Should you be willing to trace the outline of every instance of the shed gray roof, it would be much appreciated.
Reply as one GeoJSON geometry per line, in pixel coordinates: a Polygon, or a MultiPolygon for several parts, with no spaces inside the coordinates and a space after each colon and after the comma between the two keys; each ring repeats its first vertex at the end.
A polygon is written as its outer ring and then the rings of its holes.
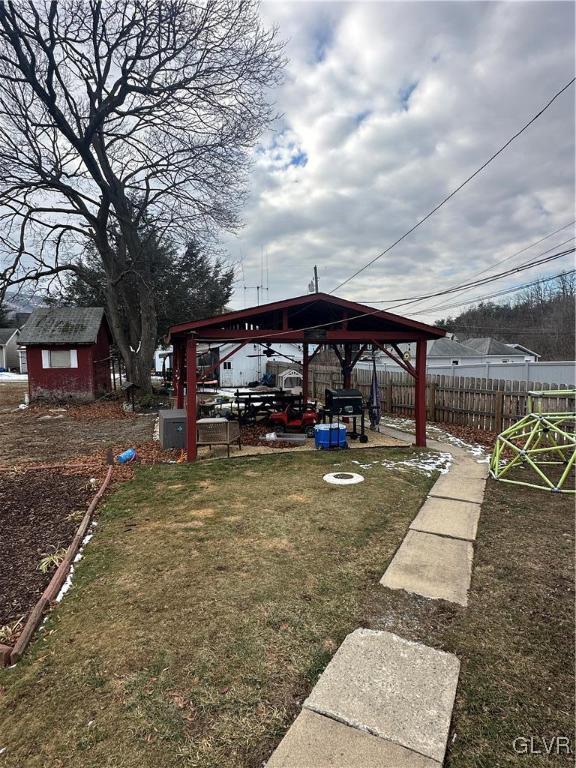
{"type": "Polygon", "coordinates": [[[17,328],[12,327],[10,328],[0,328],[0,345],[6,344],[11,338],[14,334],[18,332],[17,328]]]}
{"type": "Polygon", "coordinates": [[[433,341],[428,348],[427,353],[427,357],[451,357],[456,358],[477,357],[478,354],[476,350],[468,346],[457,341],[446,338],[442,338],[433,341]]]}
{"type": "Polygon", "coordinates": [[[91,344],[95,342],[104,316],[104,309],[100,307],[81,308],[77,307],[60,307],[56,308],[40,308],[35,310],[22,328],[18,344],[25,345],[50,344],[91,344]]]}
{"type": "Polygon", "coordinates": [[[510,356],[516,354],[508,345],[491,337],[478,337],[474,338],[466,339],[464,343],[475,350],[482,355],[501,355],[510,356]]]}

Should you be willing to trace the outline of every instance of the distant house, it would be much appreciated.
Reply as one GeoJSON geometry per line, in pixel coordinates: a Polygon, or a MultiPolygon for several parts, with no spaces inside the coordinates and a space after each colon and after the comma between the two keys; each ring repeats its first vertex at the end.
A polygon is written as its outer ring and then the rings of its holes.
{"type": "MultiPolygon", "coordinates": [[[[472,348],[461,342],[446,337],[427,342],[427,368],[441,367],[454,365],[471,364],[475,364],[483,362],[482,355],[472,348]]],[[[408,360],[414,360],[416,351],[416,344],[407,344],[405,345],[400,345],[403,353],[408,360]]],[[[385,365],[385,367],[392,367],[385,357],[381,356],[380,359],[385,365]]]]}
{"type": "Polygon", "coordinates": [[[529,362],[538,362],[541,356],[540,354],[533,351],[518,343],[514,343],[508,344],[507,342],[506,346],[510,347],[524,355],[524,361],[529,362]]]}
{"type": "MultiPolygon", "coordinates": [[[[536,355],[525,348],[520,349],[520,345],[508,345],[490,337],[466,339],[460,341],[447,337],[427,342],[427,368],[430,373],[436,368],[441,369],[443,373],[449,369],[453,370],[454,366],[472,366],[499,363],[503,364],[523,362],[527,359],[531,360],[536,358],[528,358],[528,354],[536,355]]],[[[415,355],[415,344],[400,345],[408,360],[413,360],[415,355]]],[[[397,369],[396,364],[391,362],[382,355],[378,357],[379,366],[391,370],[397,369]]]]}
{"type": "Polygon", "coordinates": [[[102,308],[95,307],[87,308],[64,307],[60,308],[41,308],[35,309],[21,331],[19,342],[26,350],[30,398],[40,398],[93,400],[98,394],[111,390],[110,359],[111,334],[102,308]]]}
{"type": "Polygon", "coordinates": [[[17,328],[0,328],[0,370],[13,370],[20,371],[20,363],[18,351],[18,339],[20,332],[17,328]]]}
{"type": "Polygon", "coordinates": [[[477,351],[466,344],[449,338],[441,338],[428,343],[427,354],[427,367],[430,368],[437,366],[471,364],[483,362],[481,356],[477,351]]]}
{"type": "Polygon", "coordinates": [[[525,354],[512,346],[499,341],[491,337],[467,338],[463,343],[467,346],[475,350],[482,358],[481,362],[494,363],[524,362],[525,354]]]}

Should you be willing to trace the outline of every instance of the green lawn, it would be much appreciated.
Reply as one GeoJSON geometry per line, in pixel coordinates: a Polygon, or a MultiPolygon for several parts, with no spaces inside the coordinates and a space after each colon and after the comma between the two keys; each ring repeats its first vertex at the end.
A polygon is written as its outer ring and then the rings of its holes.
{"type": "Polygon", "coordinates": [[[168,768],[186,766],[209,768],[256,768],[267,758],[299,710],[300,704],[346,634],[367,621],[375,596],[383,591],[378,582],[434,479],[415,469],[390,467],[389,460],[404,461],[413,452],[400,449],[370,449],[345,453],[299,453],[208,462],[192,466],[160,466],[139,470],[134,480],[120,487],[102,508],[98,530],[77,570],[74,586],[19,666],[0,673],[4,714],[0,731],[1,765],[12,768],[168,768]],[[329,486],[321,480],[324,472],[364,471],[366,482],[348,487],[329,486]],[[360,471],[354,460],[372,465],[360,471]]]}

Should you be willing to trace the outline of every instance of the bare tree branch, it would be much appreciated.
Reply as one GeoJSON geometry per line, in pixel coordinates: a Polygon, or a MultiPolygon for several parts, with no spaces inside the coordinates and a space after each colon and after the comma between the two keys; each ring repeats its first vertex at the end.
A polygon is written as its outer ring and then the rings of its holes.
{"type": "Polygon", "coordinates": [[[146,383],[155,337],[153,282],[145,259],[140,258],[148,224],[153,221],[156,233],[176,227],[183,241],[238,226],[250,149],[274,114],[266,95],[278,81],[283,63],[276,30],[263,29],[254,0],[164,0],[57,0],[0,0],[0,296],[7,287],[79,270],[81,252],[90,242],[96,248],[106,274],[107,311],[130,374],[146,383]],[[137,276],[138,296],[131,336],[139,334],[138,357],[130,351],[130,343],[115,324],[115,305],[128,275],[137,276]]]}

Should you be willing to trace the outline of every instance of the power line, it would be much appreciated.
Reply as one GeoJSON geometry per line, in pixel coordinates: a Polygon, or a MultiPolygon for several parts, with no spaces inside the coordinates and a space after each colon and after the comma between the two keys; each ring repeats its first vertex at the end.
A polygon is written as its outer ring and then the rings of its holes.
{"type": "Polygon", "coordinates": [[[540,111],[535,115],[484,163],[449,194],[427,214],[405,233],[384,250],[345,280],[336,286],[330,293],[332,294],[340,288],[348,283],[386,254],[418,228],[432,216],[473,179],[479,174],[517,138],[524,132],[552,105],[557,98],[573,84],[576,78],[573,78],[557,92],[554,95],[540,111]]]}
{"type": "Polygon", "coordinates": [[[481,326],[455,326],[452,332],[457,333],[464,333],[472,331],[478,331],[478,330],[501,334],[504,332],[509,333],[516,333],[523,336],[528,335],[548,335],[553,332],[558,330],[557,328],[553,328],[540,330],[533,329],[533,330],[528,329],[528,330],[516,328],[506,328],[502,327],[496,328],[492,328],[481,326]]]}
{"type": "MultiPolygon", "coordinates": [[[[460,292],[466,289],[475,288],[532,268],[566,256],[576,250],[573,246],[572,248],[541,258],[542,254],[536,259],[488,277],[455,286],[429,294],[416,297],[411,297],[395,300],[393,307],[387,307],[385,311],[388,309],[395,311],[400,307],[406,306],[423,300],[460,292]]],[[[371,303],[384,303],[379,301],[375,301],[371,303]]],[[[421,310],[420,312],[425,311],[429,310],[421,310]]]]}
{"type": "MultiPolygon", "coordinates": [[[[469,276],[470,277],[475,277],[481,275],[499,265],[514,258],[522,253],[543,242],[551,237],[576,223],[576,219],[572,221],[529,245],[509,256],[505,257],[486,268],[469,276]]],[[[553,247],[557,247],[566,243],[575,238],[572,237],[562,243],[560,243],[553,247]]],[[[549,251],[545,251],[542,253],[546,253],[549,251]]]]}
{"type": "MultiPolygon", "coordinates": [[[[410,303],[415,303],[429,299],[441,294],[441,292],[430,294],[424,294],[419,296],[405,297],[397,299],[370,301],[370,303],[377,304],[387,304],[386,309],[394,310],[398,306],[404,306],[410,303]]],[[[467,279],[473,278],[504,262],[512,259],[526,251],[576,222],[575,221],[555,231],[509,256],[502,259],[490,267],[481,271],[467,276],[467,279]]],[[[476,282],[472,281],[469,283],[457,283],[443,290],[447,293],[465,290],[465,287],[469,285],[476,286],[476,282]]],[[[547,254],[556,248],[566,244],[576,237],[572,237],[538,254],[538,258],[547,254]]],[[[530,265],[531,262],[522,262],[521,266],[530,265]]]]}
{"type": "MultiPolygon", "coordinates": [[[[465,293],[481,285],[487,284],[493,281],[492,277],[488,278],[484,278],[479,281],[473,281],[467,284],[461,284],[445,291],[446,294],[451,293],[465,293]]],[[[527,270],[547,262],[546,258],[541,260],[522,262],[516,269],[509,269],[508,274],[527,270]]],[[[572,237],[567,240],[554,246],[539,254],[538,259],[556,248],[567,244],[576,238],[572,237]]],[[[409,304],[419,303],[427,298],[433,298],[436,296],[430,296],[406,302],[397,306],[406,306],[409,304]]],[[[557,258],[561,258],[571,253],[575,250],[573,248],[565,251],[550,258],[551,261],[557,258]]],[[[499,275],[506,277],[507,273],[499,273],[494,279],[500,279],[499,275]]],[[[393,307],[386,307],[395,311],[396,305],[393,307]]],[[[425,307],[421,311],[426,312],[429,310],[425,307]]],[[[443,305],[434,305],[434,308],[443,305]]],[[[439,291],[436,295],[442,295],[439,291]]]]}
{"type": "MultiPolygon", "coordinates": [[[[539,244],[545,240],[570,226],[576,222],[575,220],[529,245],[509,256],[505,257],[489,267],[467,276],[467,279],[473,278],[485,273],[505,262],[513,259],[517,256],[526,251],[539,244]]],[[[538,257],[543,256],[556,248],[565,245],[576,238],[573,236],[566,240],[557,244],[539,254],[538,257]]],[[[374,303],[385,303],[389,305],[387,309],[394,309],[399,302],[405,302],[405,299],[397,299],[395,300],[371,302],[374,303]]],[[[469,290],[469,288],[461,288],[461,286],[466,284],[459,283],[452,286],[447,289],[455,292],[469,290]]],[[[415,297],[407,303],[415,303],[426,300],[432,296],[424,295],[419,297],[415,297]]],[[[530,262],[522,262],[520,266],[528,264],[530,262]]]]}
{"type": "MultiPolygon", "coordinates": [[[[488,279],[481,281],[481,285],[493,281],[528,268],[536,263],[545,263],[570,253],[574,252],[576,248],[573,248],[565,252],[548,257],[525,267],[519,267],[488,279]]],[[[305,327],[298,329],[301,331],[311,331],[336,325],[341,323],[340,319],[305,327]]],[[[346,320],[350,321],[386,312],[386,310],[376,308],[370,311],[349,316],[346,320]]],[[[267,333],[266,339],[274,338],[289,335],[294,332],[292,329],[267,333]]],[[[540,282],[545,282],[549,279],[553,279],[563,274],[569,275],[576,271],[576,270],[560,273],[551,278],[536,280],[534,284],[540,282]]],[[[226,343],[237,341],[246,341],[246,337],[231,338],[226,339],[226,343]]],[[[421,315],[424,311],[412,313],[421,315]]],[[[471,302],[462,302],[463,304],[472,303],[471,302]]],[[[520,286],[520,288],[528,286],[520,286]]]]}
{"type": "Polygon", "coordinates": [[[501,296],[516,292],[535,285],[552,281],[564,275],[568,276],[576,273],[575,269],[561,272],[547,278],[543,278],[509,289],[505,289],[491,294],[487,294],[463,301],[458,303],[446,305],[442,304],[426,309],[419,310],[410,314],[414,315],[425,314],[442,309],[449,309],[458,307],[484,300],[501,296]]]}

